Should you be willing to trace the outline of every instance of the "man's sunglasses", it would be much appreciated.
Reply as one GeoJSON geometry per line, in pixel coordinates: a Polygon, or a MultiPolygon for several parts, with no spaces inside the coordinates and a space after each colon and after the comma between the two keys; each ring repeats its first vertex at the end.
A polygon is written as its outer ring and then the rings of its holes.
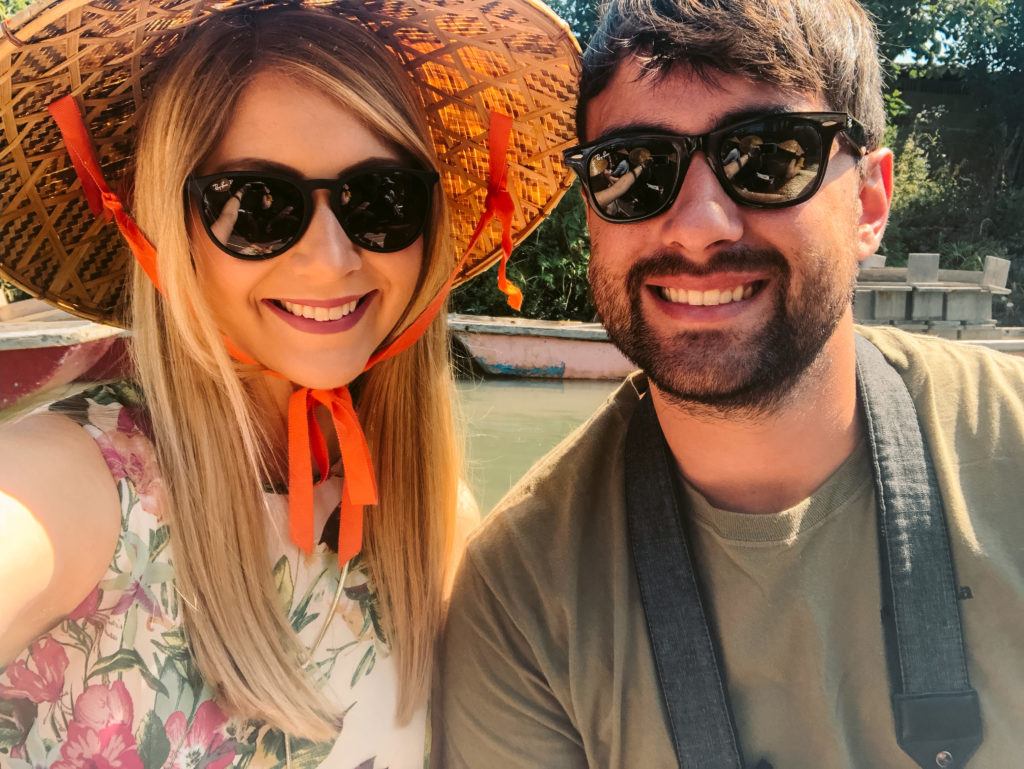
{"type": "Polygon", "coordinates": [[[432,189],[440,177],[436,172],[400,167],[372,167],[347,172],[334,179],[306,179],[280,172],[226,172],[189,179],[187,187],[197,205],[200,218],[209,237],[222,250],[235,257],[248,260],[268,259],[281,254],[299,241],[307,229],[314,212],[313,191],[328,189],[331,209],[348,238],[357,246],[365,250],[384,253],[399,251],[411,245],[423,232],[431,212],[432,189]]]}
{"type": "Polygon", "coordinates": [[[797,205],[809,199],[819,189],[825,174],[833,141],[837,135],[843,134],[859,155],[867,154],[865,127],[846,113],[780,113],[743,121],[697,136],[662,133],[646,133],[608,138],[589,145],[579,145],[564,152],[564,162],[579,176],[593,209],[603,220],[619,223],[638,222],[661,214],[675,202],[694,153],[701,150],[726,193],[734,202],[747,207],[771,209],[797,205]]]}

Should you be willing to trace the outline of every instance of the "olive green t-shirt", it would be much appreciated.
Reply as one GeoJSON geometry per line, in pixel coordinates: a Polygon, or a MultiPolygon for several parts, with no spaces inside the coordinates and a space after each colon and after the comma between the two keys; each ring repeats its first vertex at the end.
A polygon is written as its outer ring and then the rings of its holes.
{"type": "MultiPolygon", "coordinates": [[[[624,432],[638,399],[635,379],[620,388],[596,414],[524,478],[472,540],[455,587],[440,660],[434,734],[440,766],[452,769],[518,769],[522,767],[644,769],[676,767],[627,538],[623,465],[624,432]]],[[[863,443],[809,499],[775,515],[750,515],[718,510],[689,487],[695,557],[706,584],[722,645],[728,690],[747,764],[766,759],[779,769],[917,769],[896,743],[883,642],[876,516],[868,449],[863,443]]],[[[985,739],[969,766],[984,769],[1022,766],[1024,745],[1024,359],[892,330],[860,330],[877,345],[908,383],[937,472],[948,520],[958,584],[965,588],[961,607],[971,682],[980,695],[985,739]]]]}

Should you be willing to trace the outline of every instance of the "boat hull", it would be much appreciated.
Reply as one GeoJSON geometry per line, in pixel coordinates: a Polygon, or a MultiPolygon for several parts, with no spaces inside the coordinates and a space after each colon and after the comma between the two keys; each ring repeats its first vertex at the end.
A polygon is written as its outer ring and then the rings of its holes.
{"type": "Polygon", "coordinates": [[[115,375],[124,353],[123,339],[115,336],[68,346],[0,350],[0,410],[10,407],[32,394],[60,387],[79,380],[107,379],[115,375]]]}
{"type": "Polygon", "coordinates": [[[621,380],[637,368],[608,341],[607,334],[601,324],[557,321],[538,321],[516,318],[498,318],[452,314],[449,318],[449,325],[455,338],[460,342],[477,367],[487,375],[523,378],[602,380],[621,380]]]}
{"type": "Polygon", "coordinates": [[[19,410],[34,402],[31,397],[56,392],[62,387],[77,381],[96,381],[113,378],[123,374],[127,357],[126,334],[122,329],[92,323],[51,307],[38,300],[29,299],[0,307],[0,411],[18,406],[19,410]]]}

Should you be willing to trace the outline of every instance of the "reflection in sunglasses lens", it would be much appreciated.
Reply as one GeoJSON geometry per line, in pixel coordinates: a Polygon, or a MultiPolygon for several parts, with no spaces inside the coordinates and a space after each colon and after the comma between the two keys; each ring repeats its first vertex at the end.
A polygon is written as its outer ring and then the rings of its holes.
{"type": "Polygon", "coordinates": [[[746,124],[722,139],[719,149],[719,159],[722,171],[736,193],[745,200],[757,203],[779,203],[797,199],[814,184],[818,176],[822,155],[821,141],[817,127],[809,122],[780,117],[746,124]]]}
{"type": "Polygon", "coordinates": [[[591,198],[603,215],[609,219],[627,221],[647,216],[661,208],[671,194],[679,170],[680,156],[673,143],[663,140],[627,139],[608,145],[591,156],[588,169],[591,198]]]}
{"type": "Polygon", "coordinates": [[[417,238],[428,215],[429,191],[419,178],[399,170],[383,172],[369,172],[350,178],[341,190],[339,201],[338,218],[351,239],[359,245],[380,252],[396,251],[407,247],[417,238]]]}
{"type": "Polygon", "coordinates": [[[221,245],[237,255],[252,257],[266,256],[282,250],[290,244],[301,224],[304,211],[303,194],[293,185],[275,178],[230,177],[226,176],[207,185],[202,198],[203,212],[211,233],[221,245]]]}

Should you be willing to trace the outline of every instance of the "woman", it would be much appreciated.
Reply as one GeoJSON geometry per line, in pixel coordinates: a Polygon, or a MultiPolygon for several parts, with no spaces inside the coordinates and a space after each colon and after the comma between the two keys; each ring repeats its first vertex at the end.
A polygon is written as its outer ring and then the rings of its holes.
{"type": "MultiPolygon", "coordinates": [[[[54,189],[56,146],[35,155],[19,179],[41,215],[60,236],[57,269],[40,269],[54,247],[0,263],[8,278],[86,315],[111,319],[110,305],[73,298],[105,258],[107,277],[116,273],[110,229],[70,216],[86,202],[113,215],[136,259],[130,294],[134,381],[96,388],[0,430],[0,524],[8,532],[0,551],[0,711],[14,726],[0,732],[0,748],[15,767],[269,766],[420,767],[425,754],[425,701],[434,641],[452,560],[459,473],[444,317],[439,311],[450,285],[487,267],[501,235],[483,226],[492,214],[508,223],[507,237],[521,237],[554,202],[567,181],[557,166],[557,150],[571,139],[571,111],[550,78],[541,90],[502,67],[494,50],[471,51],[465,40],[477,33],[493,47],[495,29],[482,8],[468,19],[428,2],[390,3],[377,14],[368,4],[213,12],[179,3],[127,5],[117,14],[72,0],[57,30],[53,5],[9,21],[6,39],[19,41],[8,78],[15,92],[44,58],[49,73],[66,71],[100,142],[95,156],[75,98],[49,105],[83,189],[54,189]],[[479,112],[487,103],[511,112],[548,104],[515,124],[521,140],[545,135],[539,149],[502,151],[501,119],[487,124],[479,112]],[[102,176],[126,138],[133,140],[131,216],[102,176]],[[85,50],[53,66],[53,41],[86,41],[85,50]],[[41,285],[35,277],[78,269],[78,280],[41,285]],[[116,98],[119,91],[140,102],[136,120],[116,98]],[[148,74],[138,82],[118,76],[115,68],[148,74]],[[531,163],[529,182],[516,166],[531,163]]],[[[513,44],[525,34],[551,71],[572,83],[575,50],[556,19],[523,0],[502,15],[511,60],[530,68],[513,44]],[[540,33],[553,41],[541,52],[540,33]]],[[[27,136],[8,133],[4,147],[25,155],[27,136]]],[[[17,216],[24,194],[4,198],[5,217],[17,216]]]]}

